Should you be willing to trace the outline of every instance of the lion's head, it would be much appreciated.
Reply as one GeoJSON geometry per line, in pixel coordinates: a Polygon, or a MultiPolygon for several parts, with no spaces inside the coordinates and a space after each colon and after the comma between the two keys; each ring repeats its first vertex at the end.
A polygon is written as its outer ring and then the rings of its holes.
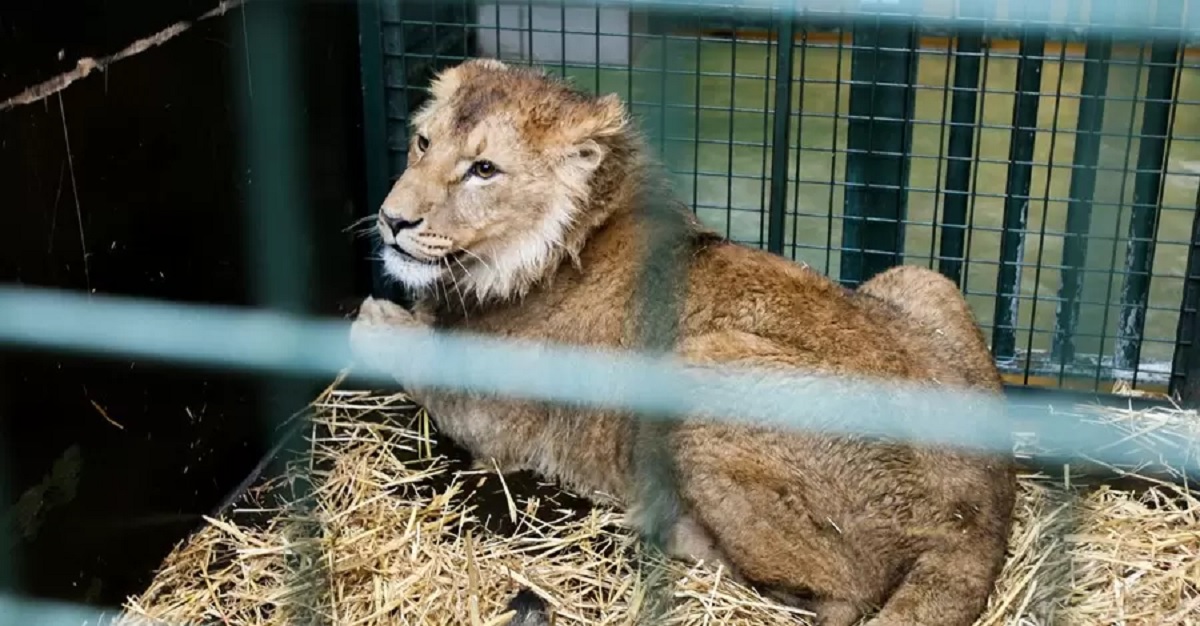
{"type": "Polygon", "coordinates": [[[531,69],[509,66],[494,60],[470,60],[443,72],[433,81],[428,102],[413,116],[407,168],[381,205],[377,223],[386,273],[407,286],[428,292],[470,292],[481,300],[519,295],[569,257],[575,256],[582,243],[580,230],[598,222],[605,207],[591,198],[600,170],[608,170],[605,181],[621,178],[610,170],[616,154],[628,153],[631,137],[625,107],[615,95],[598,97],[581,92],[567,83],[531,69]]]}

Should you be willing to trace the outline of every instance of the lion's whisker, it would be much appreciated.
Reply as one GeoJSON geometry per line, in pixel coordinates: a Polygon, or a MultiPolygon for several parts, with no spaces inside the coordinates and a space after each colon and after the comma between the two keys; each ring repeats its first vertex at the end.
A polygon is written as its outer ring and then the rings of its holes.
{"type": "Polygon", "coordinates": [[[468,311],[466,303],[458,284],[458,280],[453,271],[448,258],[443,257],[442,261],[445,263],[447,272],[449,274],[458,297],[463,308],[464,318],[468,318],[468,311]]]}
{"type": "Polygon", "coordinates": [[[470,268],[463,263],[456,255],[454,260],[462,270],[464,272],[465,278],[473,282],[475,281],[475,277],[471,272],[470,268]]]}
{"type": "Polygon", "coordinates": [[[372,214],[353,220],[347,227],[343,229],[343,232],[358,232],[356,231],[370,232],[375,230],[374,223],[379,219],[377,215],[372,214]]]}
{"type": "Polygon", "coordinates": [[[462,252],[470,256],[474,259],[481,263],[486,268],[490,271],[494,272],[495,271],[483,258],[476,254],[466,249],[463,249],[462,252]]]}
{"type": "Polygon", "coordinates": [[[462,262],[456,255],[450,258],[452,258],[455,262],[463,271],[466,277],[473,280],[474,278],[471,273],[469,268],[464,264],[462,262]]]}
{"type": "Polygon", "coordinates": [[[436,287],[440,287],[443,295],[443,302],[449,302],[449,294],[445,284],[446,282],[445,280],[440,278],[434,281],[435,287],[435,297],[436,295],[436,287]]]}

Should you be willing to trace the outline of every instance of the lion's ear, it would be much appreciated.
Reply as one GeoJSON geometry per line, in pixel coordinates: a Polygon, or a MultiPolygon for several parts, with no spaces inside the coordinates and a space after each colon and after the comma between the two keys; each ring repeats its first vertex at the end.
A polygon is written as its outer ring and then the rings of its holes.
{"type": "Polygon", "coordinates": [[[463,82],[462,74],[465,64],[460,64],[446,69],[434,76],[430,82],[429,88],[429,92],[433,100],[444,101],[449,99],[459,88],[463,82]]]}
{"type": "Polygon", "coordinates": [[[595,118],[595,124],[592,135],[594,137],[612,136],[624,132],[628,124],[628,118],[625,106],[618,96],[614,93],[610,93],[593,101],[592,105],[595,118]]]}
{"type": "Polygon", "coordinates": [[[583,188],[592,174],[600,167],[608,153],[607,149],[599,142],[593,139],[585,139],[554,150],[551,154],[556,162],[556,172],[561,181],[573,187],[583,188]]]}
{"type": "Polygon", "coordinates": [[[568,165],[571,171],[588,175],[597,169],[609,154],[603,140],[626,131],[629,122],[623,103],[614,93],[598,98],[590,99],[578,104],[561,122],[556,140],[557,147],[550,152],[554,158],[568,165]]]}
{"type": "Polygon", "coordinates": [[[591,140],[596,140],[617,135],[626,132],[629,122],[625,106],[616,94],[611,94],[598,98],[592,98],[572,105],[559,122],[558,138],[565,144],[575,146],[591,140]]]}
{"type": "Polygon", "coordinates": [[[570,148],[566,153],[566,158],[572,161],[576,166],[589,172],[593,171],[598,168],[603,161],[606,154],[606,149],[598,142],[593,139],[586,139],[570,148]]]}

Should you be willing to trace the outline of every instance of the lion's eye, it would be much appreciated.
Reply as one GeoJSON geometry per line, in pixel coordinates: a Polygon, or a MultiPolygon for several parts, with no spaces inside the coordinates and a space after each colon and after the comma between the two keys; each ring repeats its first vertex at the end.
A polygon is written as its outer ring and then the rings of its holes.
{"type": "Polygon", "coordinates": [[[429,139],[422,135],[418,135],[417,140],[417,146],[419,150],[423,152],[428,149],[430,143],[429,139]]]}
{"type": "Polygon", "coordinates": [[[483,179],[488,179],[495,175],[498,171],[498,169],[491,161],[482,160],[474,163],[469,172],[470,174],[483,179]]]}

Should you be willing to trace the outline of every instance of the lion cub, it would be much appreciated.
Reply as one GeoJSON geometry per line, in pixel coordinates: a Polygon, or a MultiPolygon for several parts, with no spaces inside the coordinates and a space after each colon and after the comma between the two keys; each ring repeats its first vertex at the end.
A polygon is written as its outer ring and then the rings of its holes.
{"type": "MultiPolygon", "coordinates": [[[[894,268],[852,291],[786,259],[724,241],[655,191],[663,185],[620,99],[590,96],[542,73],[489,60],[472,60],[442,72],[432,84],[430,101],[413,116],[408,166],[381,206],[377,222],[386,273],[419,294],[413,311],[368,297],[350,331],[357,356],[378,365],[396,357],[374,350],[372,331],[393,326],[450,329],[527,340],[613,348],[634,346],[645,211],[663,208],[683,233],[678,252],[685,265],[679,289],[674,354],[698,366],[729,364],[918,382],[999,394],[1002,384],[986,345],[956,285],[934,272],[916,267],[894,268]]],[[[1015,494],[1014,459],[851,437],[693,419],[667,426],[660,439],[677,469],[668,549],[677,557],[723,561],[742,579],[815,610],[822,625],[847,626],[869,616],[871,626],[926,625],[969,626],[981,615],[1003,562],[1015,494]]],[[[431,389],[409,388],[445,433],[481,459],[493,459],[508,470],[528,468],[581,491],[610,493],[638,511],[632,415],[431,389]]]]}

